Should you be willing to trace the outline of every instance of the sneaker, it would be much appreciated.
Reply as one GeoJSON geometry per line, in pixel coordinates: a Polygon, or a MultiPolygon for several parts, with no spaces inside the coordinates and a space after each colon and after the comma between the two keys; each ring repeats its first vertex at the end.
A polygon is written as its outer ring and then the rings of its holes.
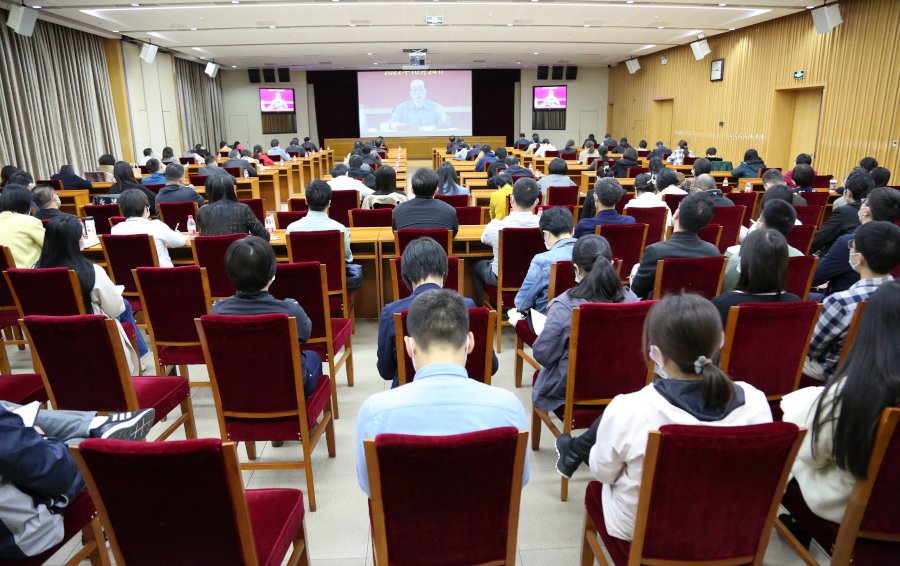
{"type": "Polygon", "coordinates": [[[573,439],[570,434],[562,433],[556,440],[555,445],[558,456],[556,467],[558,473],[569,480],[581,464],[580,458],[571,451],[571,443],[573,439]]]}
{"type": "Polygon", "coordinates": [[[271,443],[272,447],[277,448],[282,447],[284,443],[284,441],[271,441],[271,443]]]}
{"type": "Polygon", "coordinates": [[[790,514],[785,513],[778,516],[779,519],[797,540],[802,545],[808,550],[809,550],[812,538],[793,518],[790,514]]]}
{"type": "Polygon", "coordinates": [[[91,437],[105,439],[132,440],[141,440],[148,435],[153,424],[155,415],[155,409],[145,409],[134,412],[116,413],[109,414],[105,422],[91,430],[91,437]]]}

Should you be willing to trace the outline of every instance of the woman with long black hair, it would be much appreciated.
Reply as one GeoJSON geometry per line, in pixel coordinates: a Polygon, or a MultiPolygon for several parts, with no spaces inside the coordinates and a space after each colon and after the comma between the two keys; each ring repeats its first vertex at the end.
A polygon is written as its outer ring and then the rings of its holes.
{"type": "Polygon", "coordinates": [[[226,235],[239,233],[244,234],[251,234],[269,240],[271,236],[247,204],[238,202],[234,189],[234,178],[230,175],[219,175],[208,178],[205,188],[209,199],[208,205],[199,209],[197,213],[197,222],[199,230],[202,236],[226,235]]]}
{"type": "Polygon", "coordinates": [[[438,167],[437,171],[439,179],[439,194],[444,195],[457,195],[461,194],[468,195],[470,190],[458,184],[458,175],[452,163],[448,162],[444,162],[438,167]]]}
{"type": "Polygon", "coordinates": [[[108,194],[120,194],[126,190],[133,189],[139,190],[147,196],[150,207],[150,215],[155,216],[158,214],[155,202],[156,194],[142,184],[138,183],[133,173],[133,169],[129,163],[122,161],[118,161],[114,167],[114,174],[115,182],[107,191],[108,194]]]}

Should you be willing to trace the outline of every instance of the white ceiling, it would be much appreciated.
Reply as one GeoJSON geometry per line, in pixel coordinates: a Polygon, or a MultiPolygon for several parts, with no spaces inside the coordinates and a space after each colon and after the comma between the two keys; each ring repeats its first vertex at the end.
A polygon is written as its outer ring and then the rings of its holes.
{"type": "Polygon", "coordinates": [[[698,32],[711,36],[805,10],[810,0],[740,0],[736,2],[707,0],[690,2],[674,0],[639,1],[551,0],[303,0],[217,0],[159,0],[134,6],[129,2],[101,0],[26,0],[27,5],[41,5],[41,18],[109,37],[127,36],[194,57],[206,58],[227,67],[290,67],[294,69],[347,69],[394,68],[409,62],[403,48],[428,48],[427,63],[433,68],[511,68],[563,63],[584,66],[604,66],[694,41],[698,32]],[[425,15],[443,15],[443,26],[425,26],[425,15]]]}

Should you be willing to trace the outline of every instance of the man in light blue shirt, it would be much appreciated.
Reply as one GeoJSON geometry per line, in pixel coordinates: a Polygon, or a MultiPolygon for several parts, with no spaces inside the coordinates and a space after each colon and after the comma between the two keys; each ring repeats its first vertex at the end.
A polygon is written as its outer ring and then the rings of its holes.
{"type": "Polygon", "coordinates": [[[153,157],[152,159],[148,160],[146,165],[149,175],[142,178],[140,182],[144,185],[153,184],[158,184],[167,185],[165,175],[160,171],[161,167],[160,161],[153,157]]]}
{"type": "Polygon", "coordinates": [[[280,156],[282,161],[290,161],[291,159],[289,155],[285,151],[279,147],[280,143],[278,139],[274,139],[270,143],[271,147],[268,151],[267,154],[270,158],[274,155],[280,156]]]}
{"type": "Polygon", "coordinates": [[[577,241],[573,236],[574,221],[572,215],[566,207],[552,207],[544,210],[538,222],[548,251],[534,256],[531,262],[526,276],[515,298],[515,306],[517,311],[524,314],[533,308],[542,314],[547,314],[551,265],[559,261],[572,261],[573,247],[577,241]]]}
{"type": "MultiPolygon", "coordinates": [[[[504,389],[484,384],[468,378],[464,365],[474,345],[474,335],[469,331],[468,307],[460,295],[452,291],[435,289],[419,294],[410,306],[407,321],[409,335],[403,339],[417,371],[413,382],[388,391],[375,394],[364,402],[357,417],[357,473],[359,486],[370,496],[369,481],[363,442],[384,433],[430,436],[447,436],[510,426],[527,431],[528,425],[524,408],[514,394],[504,389]]],[[[523,487],[529,480],[529,458],[526,454],[523,478],[523,487]]]]}

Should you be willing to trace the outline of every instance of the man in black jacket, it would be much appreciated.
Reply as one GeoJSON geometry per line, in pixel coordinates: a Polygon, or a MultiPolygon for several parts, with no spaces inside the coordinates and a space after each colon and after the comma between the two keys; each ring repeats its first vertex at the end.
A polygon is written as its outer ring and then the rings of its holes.
{"type": "MultiPolygon", "coordinates": [[[[530,170],[520,166],[518,156],[514,155],[508,155],[504,161],[507,167],[506,171],[511,177],[525,177],[534,178],[534,173],[530,170]]],[[[497,179],[496,175],[488,179],[488,185],[492,187],[497,187],[497,179]]],[[[516,182],[514,178],[512,182],[516,182]]]]}
{"type": "Polygon", "coordinates": [[[606,133],[604,137],[604,141],[601,144],[610,148],[613,148],[617,146],[617,141],[613,140],[611,134],[606,133]]]}
{"type": "Polygon", "coordinates": [[[348,161],[349,167],[348,175],[353,178],[358,179],[371,189],[375,189],[375,176],[372,168],[367,170],[362,168],[364,163],[362,155],[351,155],[348,161]]]}
{"type": "Polygon", "coordinates": [[[60,210],[61,201],[57,193],[50,185],[38,184],[32,192],[33,203],[40,209],[33,216],[40,220],[50,220],[59,216],[73,216],[60,210]]]}
{"type": "Polygon", "coordinates": [[[304,142],[301,147],[308,153],[313,152],[319,151],[319,148],[313,143],[309,137],[305,137],[304,142]]]}
{"type": "MultiPolygon", "coordinates": [[[[762,176],[763,185],[765,190],[777,185],[785,185],[783,174],[777,169],[768,169],[762,176]]],[[[807,206],[807,201],[799,194],[792,194],[792,199],[791,204],[794,206],[807,206]]]]}
{"type": "Polygon", "coordinates": [[[216,158],[211,155],[204,158],[204,166],[199,169],[197,174],[201,176],[230,175],[224,169],[218,166],[216,158]]]}
{"type": "Polygon", "coordinates": [[[231,167],[236,167],[240,168],[240,176],[243,176],[244,171],[248,172],[249,176],[254,177],[258,176],[257,170],[245,159],[241,159],[239,150],[233,150],[229,152],[229,159],[222,163],[222,168],[231,167]]]}
{"type": "Polygon", "coordinates": [[[518,149],[523,150],[529,146],[531,142],[526,137],[524,133],[519,133],[519,139],[512,146],[518,149]]]}
{"type": "Polygon", "coordinates": [[[656,141],[656,147],[650,152],[651,153],[647,156],[648,160],[656,157],[662,158],[663,155],[672,153],[672,150],[668,148],[664,145],[662,141],[656,141]]]}
{"type": "Polygon", "coordinates": [[[614,147],[611,151],[611,153],[618,154],[624,154],[625,151],[631,147],[626,138],[620,138],[619,144],[614,147]]]}
{"type": "Polygon", "coordinates": [[[490,163],[490,165],[487,170],[489,179],[490,178],[494,177],[498,168],[507,168],[505,161],[508,155],[506,148],[499,145],[494,151],[496,160],[490,163]]]}
{"type": "Polygon", "coordinates": [[[697,232],[706,226],[714,217],[714,205],[711,197],[703,192],[697,192],[683,198],[673,218],[674,232],[669,240],[652,244],[645,249],[637,272],[632,279],[631,288],[642,299],[652,299],[658,261],[668,258],[698,258],[720,256],[717,246],[702,240],[697,236],[697,232]]]}
{"type": "Polygon", "coordinates": [[[637,150],[633,148],[629,148],[624,151],[623,157],[617,161],[612,167],[612,170],[616,178],[627,178],[628,169],[635,167],[640,167],[638,160],[637,150]]]}
{"type": "Polygon", "coordinates": [[[172,203],[193,202],[197,203],[198,208],[205,204],[204,198],[195,191],[192,185],[185,185],[185,179],[184,166],[178,163],[171,163],[165,168],[166,186],[162,188],[156,196],[155,202],[157,207],[162,203],[172,203]]]}
{"type": "Polygon", "coordinates": [[[373,166],[372,169],[377,170],[381,163],[379,158],[378,153],[373,151],[373,146],[371,142],[367,142],[362,146],[362,151],[363,163],[373,166]]]}
{"type": "Polygon", "coordinates": [[[421,168],[414,173],[411,182],[412,189],[415,197],[396,206],[394,210],[392,224],[393,230],[412,229],[446,228],[452,231],[455,237],[459,226],[455,209],[445,202],[433,199],[438,189],[439,179],[437,174],[433,169],[421,168]]]}
{"type": "Polygon", "coordinates": [[[847,205],[833,209],[831,216],[815,233],[810,250],[811,255],[821,250],[820,256],[824,256],[839,237],[852,232],[858,228],[861,224],[859,217],[861,202],[874,187],[874,181],[868,173],[853,171],[844,183],[844,196],[847,201],[847,205]]]}

